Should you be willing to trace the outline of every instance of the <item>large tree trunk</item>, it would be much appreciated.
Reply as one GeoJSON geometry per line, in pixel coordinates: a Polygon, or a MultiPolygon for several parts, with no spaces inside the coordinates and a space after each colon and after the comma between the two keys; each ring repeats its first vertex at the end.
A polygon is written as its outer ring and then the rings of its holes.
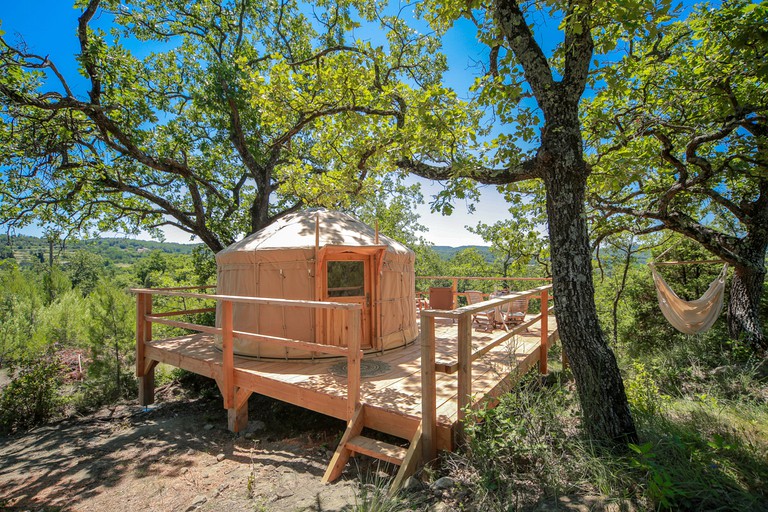
{"type": "Polygon", "coordinates": [[[730,291],[730,299],[728,307],[728,323],[730,336],[736,340],[744,340],[757,354],[765,354],[768,349],[768,344],[760,322],[760,305],[766,272],[762,259],[756,266],[736,266],[733,276],[730,291]]]}
{"type": "Polygon", "coordinates": [[[586,431],[593,439],[612,442],[616,444],[636,443],[638,439],[617,362],[601,330],[595,305],[590,245],[585,218],[585,189],[589,171],[583,159],[582,142],[576,109],[564,107],[563,118],[552,124],[559,127],[557,131],[544,128],[539,156],[547,192],[548,229],[550,237],[555,311],[563,347],[570,362],[580,399],[586,431]]]}

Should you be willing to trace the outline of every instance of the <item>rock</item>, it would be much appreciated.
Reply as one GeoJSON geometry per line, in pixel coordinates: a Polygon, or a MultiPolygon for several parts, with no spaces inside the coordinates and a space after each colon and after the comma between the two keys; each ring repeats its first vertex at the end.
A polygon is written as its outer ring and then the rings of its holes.
{"type": "Polygon", "coordinates": [[[255,433],[266,429],[266,425],[263,421],[257,420],[249,421],[245,430],[248,433],[255,433]]]}
{"type": "Polygon", "coordinates": [[[224,460],[225,458],[225,454],[223,453],[219,453],[216,457],[217,462],[220,462],[224,460]]]}
{"type": "Polygon", "coordinates": [[[229,484],[227,483],[223,484],[221,484],[217,489],[213,497],[216,498],[225,490],[229,487],[229,484]]]}
{"type": "Polygon", "coordinates": [[[455,480],[450,477],[446,476],[440,478],[433,483],[431,487],[435,490],[444,490],[452,488],[455,484],[455,480]]]}
{"type": "Polygon", "coordinates": [[[209,431],[213,429],[214,427],[214,425],[209,423],[203,427],[204,430],[209,431]]]}
{"type": "Polygon", "coordinates": [[[191,448],[187,450],[186,454],[190,456],[191,456],[195,454],[195,451],[191,448]]]}
{"type": "Polygon", "coordinates": [[[438,501],[438,502],[431,505],[427,510],[429,512],[452,512],[453,509],[448,505],[442,501],[438,501]]]}
{"type": "Polygon", "coordinates": [[[184,512],[190,512],[195,510],[207,502],[207,497],[203,495],[199,495],[194,498],[192,502],[187,508],[184,512]]]}
{"type": "Polygon", "coordinates": [[[417,492],[423,489],[424,486],[422,482],[416,478],[411,475],[405,482],[403,486],[403,490],[407,492],[417,492]]]}
{"type": "Polygon", "coordinates": [[[329,450],[325,452],[325,456],[329,459],[330,459],[334,456],[334,452],[329,450]]]}

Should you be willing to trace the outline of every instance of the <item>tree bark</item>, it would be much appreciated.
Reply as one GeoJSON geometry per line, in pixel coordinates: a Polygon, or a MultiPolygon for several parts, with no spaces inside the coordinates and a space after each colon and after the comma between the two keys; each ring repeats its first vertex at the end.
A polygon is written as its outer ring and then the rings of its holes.
{"type": "Polygon", "coordinates": [[[760,305],[766,273],[765,265],[760,260],[760,264],[751,267],[739,265],[735,267],[730,290],[730,299],[728,307],[728,324],[730,336],[735,340],[744,341],[756,353],[764,356],[768,350],[768,344],[760,322],[760,305]]]}
{"type": "Polygon", "coordinates": [[[581,134],[576,105],[561,104],[560,115],[551,114],[555,130],[546,125],[542,133],[542,145],[537,158],[541,164],[541,171],[546,187],[549,237],[550,237],[555,310],[562,343],[574,375],[584,418],[583,425],[592,439],[619,445],[639,442],[629,407],[622,379],[615,356],[608,346],[599,324],[595,302],[592,275],[592,258],[586,221],[585,202],[586,185],[589,169],[583,159],[581,134]]]}

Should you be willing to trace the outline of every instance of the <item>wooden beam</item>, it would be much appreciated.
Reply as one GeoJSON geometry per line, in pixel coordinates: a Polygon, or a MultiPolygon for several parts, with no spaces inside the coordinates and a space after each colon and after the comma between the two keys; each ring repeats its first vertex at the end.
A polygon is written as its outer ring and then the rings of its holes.
{"type": "Polygon", "coordinates": [[[345,431],[322,479],[322,483],[328,483],[337,479],[341,474],[350,456],[350,451],[345,447],[350,439],[359,435],[362,431],[364,423],[364,406],[360,405],[355,411],[349,420],[345,431]]]}
{"type": "Polygon", "coordinates": [[[457,411],[458,424],[457,434],[460,439],[463,437],[463,423],[465,416],[465,409],[471,404],[472,382],[472,373],[471,369],[472,361],[472,319],[471,314],[466,314],[458,319],[458,356],[457,411]]]}
{"type": "Polygon", "coordinates": [[[548,368],[547,364],[549,340],[548,325],[548,290],[543,290],[541,293],[541,325],[540,329],[541,333],[540,362],[539,368],[542,375],[548,375],[548,368]]]}
{"type": "Polygon", "coordinates": [[[145,366],[145,331],[146,299],[148,295],[144,293],[139,293],[136,297],[137,310],[136,313],[136,375],[139,379],[144,376],[145,366]]]}
{"type": "Polygon", "coordinates": [[[348,364],[347,369],[347,406],[348,418],[352,418],[360,404],[361,370],[361,363],[363,355],[361,348],[362,320],[362,310],[353,310],[346,313],[347,321],[345,327],[347,330],[348,348],[347,359],[348,364]]]}
{"type": "Polygon", "coordinates": [[[198,293],[192,293],[180,291],[169,291],[153,289],[131,289],[130,291],[137,294],[142,293],[156,295],[182,297],[202,299],[208,299],[248,304],[281,306],[286,307],[300,307],[316,309],[332,309],[349,310],[361,308],[358,303],[347,303],[323,301],[318,301],[287,299],[273,298],[251,297],[227,295],[198,293]]]}
{"type": "Polygon", "coordinates": [[[474,304],[451,310],[423,310],[420,316],[430,316],[444,318],[458,318],[466,313],[476,314],[496,307],[499,307],[512,301],[524,298],[538,298],[542,291],[551,289],[553,285],[549,284],[522,292],[513,292],[502,297],[492,299],[474,304]]]}
{"type": "Polygon", "coordinates": [[[148,294],[140,294],[137,296],[136,357],[136,372],[138,380],[138,398],[140,405],[147,406],[154,403],[155,379],[155,367],[157,362],[147,358],[146,351],[147,347],[146,345],[152,338],[152,324],[148,317],[152,311],[152,297],[148,294]]]}
{"type": "Polygon", "coordinates": [[[227,409],[228,415],[228,428],[232,433],[237,433],[243,430],[247,427],[248,419],[248,399],[253,392],[243,388],[237,388],[234,401],[233,407],[227,409]]]}
{"type": "Polygon", "coordinates": [[[222,339],[222,361],[223,365],[222,372],[222,380],[224,407],[228,409],[233,408],[234,404],[234,363],[233,340],[233,309],[231,301],[223,300],[221,309],[222,313],[221,323],[222,339]]]}
{"type": "Polygon", "coordinates": [[[495,277],[457,276],[415,276],[415,279],[428,280],[448,279],[486,281],[551,281],[553,278],[525,277],[495,277]]]}
{"type": "Polygon", "coordinates": [[[416,432],[412,437],[408,451],[388,491],[388,495],[392,496],[398,492],[408,477],[414,474],[417,468],[420,464],[422,460],[422,423],[419,423],[416,432]]]}
{"type": "MultiPolygon", "coordinates": [[[[330,345],[318,342],[311,342],[281,337],[257,334],[241,331],[233,330],[233,337],[246,340],[269,343],[274,346],[279,346],[294,349],[301,349],[333,355],[346,356],[348,351],[347,347],[330,345]]],[[[194,330],[209,334],[219,335],[223,332],[220,328],[173,320],[169,320],[159,315],[148,315],[145,317],[152,320],[156,323],[184,329],[194,330]]]]}
{"type": "Polygon", "coordinates": [[[436,444],[436,427],[437,423],[436,410],[436,388],[435,365],[435,318],[422,316],[420,337],[421,341],[421,391],[422,397],[423,461],[428,462],[433,460],[437,457],[436,444]]]}
{"type": "MultiPolygon", "coordinates": [[[[314,260],[314,301],[321,301],[323,297],[324,283],[326,275],[324,270],[323,254],[320,249],[320,236],[319,213],[315,214],[315,239],[314,260]]],[[[326,310],[316,310],[314,313],[314,324],[315,332],[314,341],[319,343],[322,340],[326,338],[325,325],[324,317],[328,314],[326,310]]]]}
{"type": "MultiPolygon", "coordinates": [[[[525,331],[527,328],[541,320],[541,313],[527,320],[523,323],[517,325],[512,329],[491,340],[486,344],[476,350],[472,353],[472,361],[475,361],[512,337],[525,331]]],[[[458,360],[447,360],[443,359],[436,361],[435,367],[438,372],[450,374],[455,373],[458,369],[458,360]]]]}
{"type": "Polygon", "coordinates": [[[200,308],[198,309],[186,310],[165,312],[159,313],[153,313],[152,316],[153,319],[167,317],[185,315],[196,314],[210,312],[215,312],[217,308],[200,308]]]}

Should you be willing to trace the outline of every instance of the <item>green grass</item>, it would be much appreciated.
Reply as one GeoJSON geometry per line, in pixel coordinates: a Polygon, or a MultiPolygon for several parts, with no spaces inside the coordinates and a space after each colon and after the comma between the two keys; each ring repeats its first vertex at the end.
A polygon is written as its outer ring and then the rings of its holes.
{"type": "MultiPolygon", "coordinates": [[[[580,427],[579,408],[572,381],[552,377],[550,386],[541,388],[533,378],[503,398],[495,410],[475,412],[467,428],[469,439],[464,451],[449,457],[441,470],[450,474],[461,483],[454,495],[444,498],[457,509],[494,511],[532,509],[563,499],[591,507],[617,502],[623,509],[648,510],[768,510],[768,408],[743,389],[738,399],[719,398],[709,393],[690,397],[665,395],[649,371],[640,363],[630,368],[625,381],[641,441],[622,454],[606,452],[585,438],[580,427]]],[[[766,385],[764,381],[748,378],[742,382],[753,390],[766,385]]],[[[712,382],[710,389],[720,389],[712,382]]]]}

